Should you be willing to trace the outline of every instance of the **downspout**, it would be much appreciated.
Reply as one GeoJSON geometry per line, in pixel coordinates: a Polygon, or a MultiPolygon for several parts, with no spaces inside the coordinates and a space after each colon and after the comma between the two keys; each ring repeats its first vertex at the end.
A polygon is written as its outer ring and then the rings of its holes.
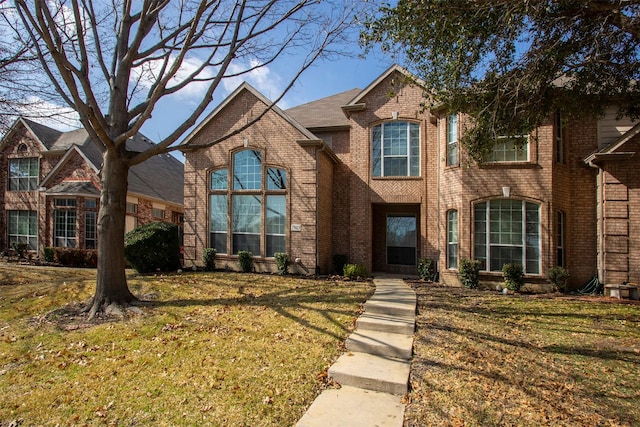
{"type": "MultiPolygon", "coordinates": [[[[320,275],[319,257],[319,207],[316,203],[315,222],[315,229],[316,227],[315,238],[316,242],[315,247],[315,274],[320,275]]],[[[320,149],[315,150],[316,174],[316,197],[317,203],[319,200],[319,154],[326,151],[326,144],[323,142],[320,149]]]]}
{"type": "Polygon", "coordinates": [[[597,182],[598,188],[597,192],[598,218],[597,222],[598,224],[598,244],[597,267],[598,280],[603,284],[605,271],[604,266],[604,238],[605,234],[604,227],[604,178],[603,169],[599,167],[598,170],[598,177],[597,182]]]}
{"type": "Polygon", "coordinates": [[[441,122],[440,118],[437,118],[436,126],[437,138],[436,136],[437,152],[436,166],[437,172],[436,182],[437,190],[436,194],[437,198],[437,242],[436,271],[438,274],[440,270],[439,267],[441,255],[441,217],[440,210],[441,188],[440,184],[441,176],[441,143],[440,138],[441,122]]]}

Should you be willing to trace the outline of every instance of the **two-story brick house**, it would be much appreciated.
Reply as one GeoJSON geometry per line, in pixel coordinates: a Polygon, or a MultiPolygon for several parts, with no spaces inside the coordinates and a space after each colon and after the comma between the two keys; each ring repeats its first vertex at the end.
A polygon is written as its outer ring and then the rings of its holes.
{"type": "MultiPolygon", "coordinates": [[[[72,247],[84,249],[97,249],[97,216],[100,194],[100,184],[99,173],[102,162],[101,150],[89,139],[87,132],[83,129],[66,132],[61,132],[30,120],[19,118],[0,141],[0,228],[0,249],[11,248],[14,242],[27,243],[30,250],[39,253],[46,247],[72,247]]],[[[183,164],[170,155],[155,157],[131,169],[128,176],[129,188],[127,199],[127,231],[148,222],[155,221],[182,222],[183,212],[183,164]]],[[[147,148],[154,143],[139,134],[128,142],[128,148],[139,151],[147,148]]]]}
{"type": "MultiPolygon", "coordinates": [[[[423,88],[411,83],[405,70],[395,65],[366,87],[341,93],[284,111],[275,106],[253,125],[208,148],[185,152],[185,262],[199,265],[204,247],[216,247],[220,264],[236,269],[238,250],[251,250],[260,270],[274,270],[274,252],[285,252],[298,261],[294,271],[330,273],[333,254],[346,254],[351,262],[365,264],[369,271],[415,274],[419,257],[435,258],[442,282],[457,283],[457,269],[460,258],[480,259],[483,280],[501,280],[502,264],[514,261],[524,266],[527,282],[542,282],[551,266],[560,265],[570,270],[573,287],[587,282],[596,272],[607,281],[640,280],[638,261],[640,250],[630,237],[638,234],[638,198],[633,171],[638,164],[634,153],[639,142],[638,127],[627,121],[614,121],[611,115],[572,123],[553,116],[531,134],[514,139],[499,138],[490,156],[478,165],[470,162],[458,141],[465,127],[465,117],[422,109],[423,88]]],[[[204,120],[183,142],[184,146],[207,144],[245,125],[264,111],[271,101],[244,83],[204,120]]]]}

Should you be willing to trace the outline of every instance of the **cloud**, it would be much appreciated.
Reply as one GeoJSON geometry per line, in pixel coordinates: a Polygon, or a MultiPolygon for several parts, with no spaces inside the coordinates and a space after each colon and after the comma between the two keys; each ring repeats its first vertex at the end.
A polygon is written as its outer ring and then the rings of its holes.
{"type": "Polygon", "coordinates": [[[17,114],[34,120],[39,123],[61,131],[69,131],[82,127],[77,112],[71,108],[62,106],[42,99],[35,96],[30,96],[25,100],[24,105],[17,108],[17,114]]]}
{"type": "Polygon", "coordinates": [[[244,73],[238,76],[226,78],[222,83],[228,95],[243,82],[246,82],[250,84],[269,99],[277,98],[281,94],[282,88],[282,80],[280,76],[275,73],[267,66],[263,66],[256,60],[250,60],[248,65],[235,62],[230,64],[228,70],[228,74],[233,74],[244,73]],[[246,72],[249,69],[253,70],[246,72]]]}

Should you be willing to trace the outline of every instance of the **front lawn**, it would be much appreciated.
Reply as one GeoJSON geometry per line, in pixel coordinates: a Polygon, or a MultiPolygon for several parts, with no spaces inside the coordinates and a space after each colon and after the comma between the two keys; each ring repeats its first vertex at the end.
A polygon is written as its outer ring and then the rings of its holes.
{"type": "Polygon", "coordinates": [[[417,286],[419,306],[415,351],[410,381],[412,390],[407,397],[406,426],[640,426],[640,306],[637,301],[621,301],[605,298],[559,296],[503,295],[493,292],[428,286],[417,286]]]}
{"type": "Polygon", "coordinates": [[[94,291],[95,270],[29,267],[3,264],[0,268],[0,389],[3,393],[0,408],[0,425],[123,425],[194,425],[277,426],[292,425],[300,418],[322,388],[327,369],[338,355],[363,303],[373,291],[371,284],[364,282],[345,282],[265,275],[226,273],[188,273],[153,276],[128,275],[131,291],[153,303],[142,308],[142,315],[132,315],[125,320],[89,323],[82,317],[73,316],[74,302],[86,301],[94,291]]]}

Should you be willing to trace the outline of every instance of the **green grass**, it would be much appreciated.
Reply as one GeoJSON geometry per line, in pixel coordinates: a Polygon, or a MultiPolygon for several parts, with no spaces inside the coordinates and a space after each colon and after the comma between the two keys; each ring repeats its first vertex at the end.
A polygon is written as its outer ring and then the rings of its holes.
{"type": "Polygon", "coordinates": [[[277,426],[292,425],[299,419],[324,385],[326,370],[338,355],[362,305],[374,288],[368,283],[327,281],[290,277],[228,273],[189,273],[161,276],[129,276],[129,286],[135,295],[142,295],[153,303],[142,307],[143,314],[130,316],[125,320],[91,324],[83,318],[67,316],[60,308],[70,303],[88,300],[94,291],[95,270],[59,269],[3,265],[0,271],[0,389],[3,395],[0,407],[0,426],[15,421],[28,425],[192,425],[277,426]]]}
{"type": "Polygon", "coordinates": [[[640,305],[636,302],[620,302],[608,298],[542,297],[523,295],[500,296],[494,292],[424,286],[417,288],[419,299],[419,315],[411,377],[411,391],[407,398],[406,425],[411,426],[544,426],[640,426],[640,305]]]}

